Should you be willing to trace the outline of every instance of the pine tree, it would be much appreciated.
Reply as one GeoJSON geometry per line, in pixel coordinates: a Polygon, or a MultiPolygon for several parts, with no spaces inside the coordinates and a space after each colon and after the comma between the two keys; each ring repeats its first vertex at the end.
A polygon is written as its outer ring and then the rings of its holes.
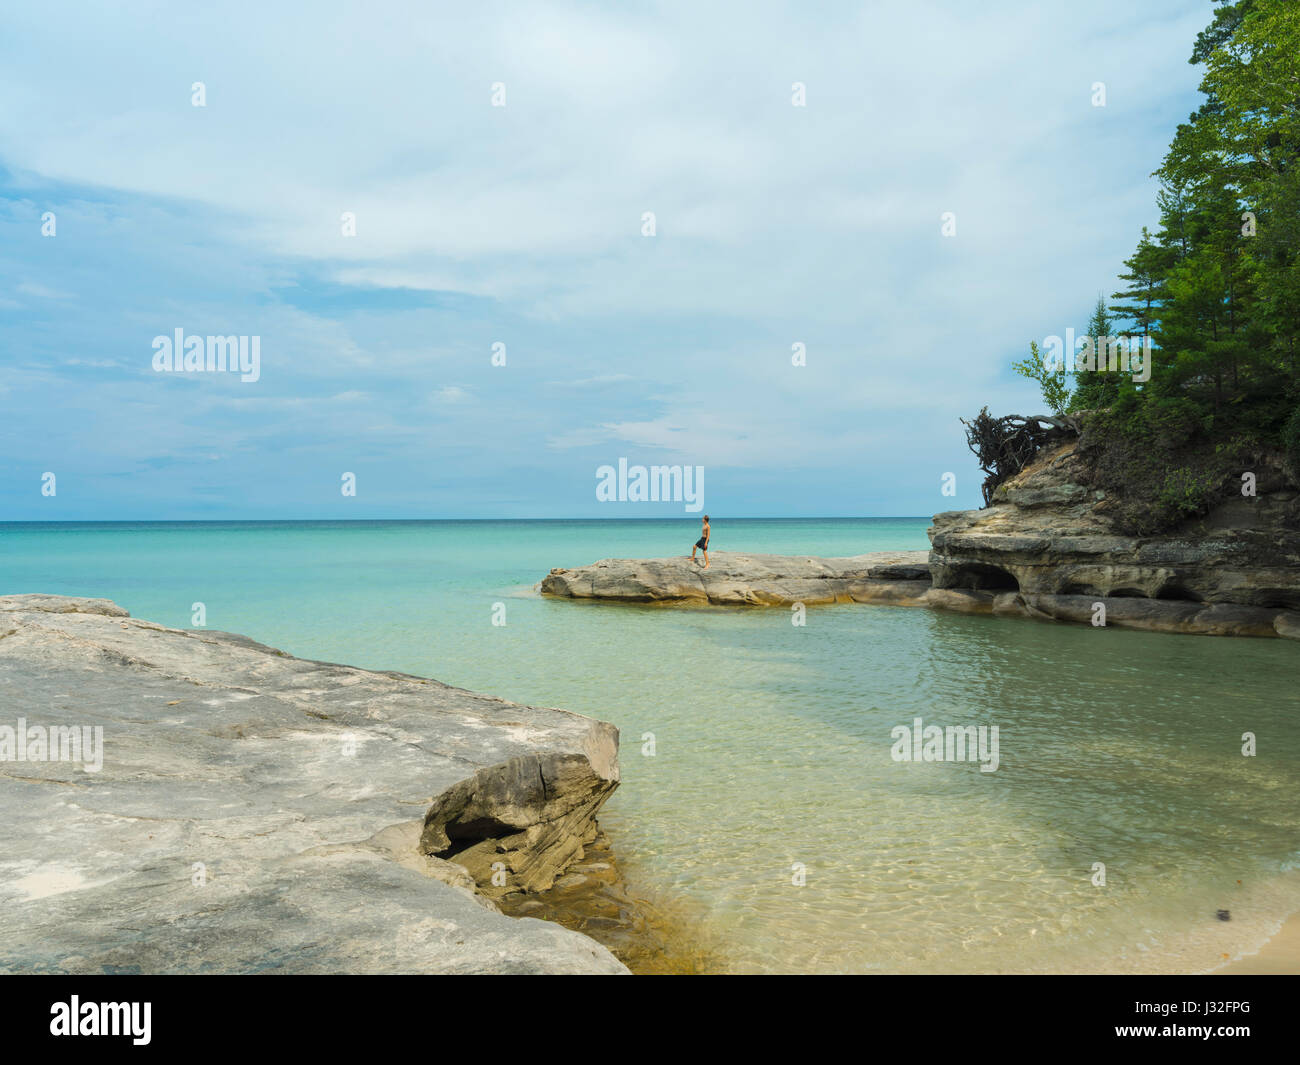
{"type": "Polygon", "coordinates": [[[1096,410],[1108,408],[1119,396],[1119,374],[1107,369],[1107,350],[1111,332],[1112,321],[1103,297],[1099,295],[1087,329],[1093,348],[1095,369],[1075,369],[1076,386],[1070,401],[1070,410],[1096,410]]]}
{"type": "Polygon", "coordinates": [[[1127,288],[1112,294],[1112,299],[1127,301],[1110,305],[1110,309],[1119,319],[1131,324],[1130,332],[1144,337],[1148,336],[1159,319],[1159,306],[1167,297],[1164,280],[1168,273],[1170,262],[1168,251],[1153,241],[1147,227],[1143,227],[1136,253],[1124,262],[1129,271],[1119,275],[1119,279],[1129,283],[1127,288]]]}
{"type": "Polygon", "coordinates": [[[1198,36],[1190,61],[1205,64],[1202,105],[1177,128],[1157,175],[1159,223],[1154,234],[1145,227],[1108,306],[1099,299],[1088,328],[1102,369],[1077,371],[1069,408],[1113,411],[1115,432],[1160,434],[1172,424],[1209,431],[1218,442],[1238,436],[1278,444],[1284,423],[1300,402],[1300,88],[1300,0],[1219,0],[1212,24],[1198,36]],[[1150,339],[1154,350],[1150,381],[1138,386],[1129,375],[1106,371],[1105,338],[1113,331],[1150,339]]]}

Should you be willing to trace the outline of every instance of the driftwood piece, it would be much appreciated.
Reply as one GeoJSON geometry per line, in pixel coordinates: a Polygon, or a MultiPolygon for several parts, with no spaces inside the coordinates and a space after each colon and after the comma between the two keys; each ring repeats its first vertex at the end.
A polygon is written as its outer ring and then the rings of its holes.
{"type": "Polygon", "coordinates": [[[972,421],[961,420],[965,427],[968,446],[976,456],[982,471],[987,475],[982,486],[984,505],[988,506],[997,487],[1024,469],[1044,446],[1079,433],[1079,424],[1072,416],[1029,416],[1009,415],[994,419],[985,406],[972,421]]]}

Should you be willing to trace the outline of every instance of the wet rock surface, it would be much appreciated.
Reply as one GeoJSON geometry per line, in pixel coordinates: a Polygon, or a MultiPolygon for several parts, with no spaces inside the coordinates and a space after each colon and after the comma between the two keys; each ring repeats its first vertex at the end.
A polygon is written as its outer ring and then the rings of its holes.
{"type": "Polygon", "coordinates": [[[536,894],[511,893],[499,899],[502,910],[513,915],[539,917],[585,933],[608,948],[635,973],[653,975],[718,973],[726,970],[725,947],[716,939],[703,915],[693,911],[680,899],[651,899],[624,879],[609,840],[601,831],[587,847],[585,857],[572,865],[550,889],[536,894]]]}

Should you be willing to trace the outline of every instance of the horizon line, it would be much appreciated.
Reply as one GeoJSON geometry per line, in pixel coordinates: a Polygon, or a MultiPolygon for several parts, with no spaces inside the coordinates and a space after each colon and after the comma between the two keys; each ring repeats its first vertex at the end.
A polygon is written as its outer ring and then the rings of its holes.
{"type": "MultiPolygon", "coordinates": [[[[25,525],[139,524],[144,523],[162,524],[275,523],[317,523],[324,522],[347,523],[388,522],[398,523],[447,522],[566,522],[570,521],[672,523],[701,520],[699,515],[685,515],[681,517],[617,517],[603,518],[578,516],[564,517],[531,517],[386,518],[382,517],[358,518],[114,518],[88,519],[0,519],[0,526],[25,525]]],[[[933,514],[914,515],[858,515],[854,516],[806,515],[776,516],[748,515],[722,518],[726,521],[839,521],[932,519],[933,514]]]]}

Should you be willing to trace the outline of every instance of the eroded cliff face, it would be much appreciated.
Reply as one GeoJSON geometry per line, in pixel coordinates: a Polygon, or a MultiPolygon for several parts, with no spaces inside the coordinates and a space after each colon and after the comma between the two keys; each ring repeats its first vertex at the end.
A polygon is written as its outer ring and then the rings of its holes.
{"type": "Polygon", "coordinates": [[[1256,497],[1233,500],[1165,535],[1141,537],[1124,534],[1117,526],[1115,501],[1090,484],[1090,468],[1074,439],[1051,446],[1017,476],[998,487],[988,508],[935,515],[929,552],[881,552],[842,559],[713,552],[708,571],[687,556],[665,559],[608,559],[577,568],[554,569],[539,584],[542,594],[566,598],[709,606],[778,606],[858,603],[928,608],[952,612],[1052,620],[1190,634],[1300,637],[1300,495],[1277,469],[1260,469],[1256,497]]]}
{"type": "Polygon", "coordinates": [[[551,887],[597,834],[596,813],[618,784],[616,728],[560,710],[524,706],[413,676],[303,660],[235,634],[170,629],[131,617],[110,601],[33,595],[0,597],[0,729],[58,730],[65,750],[72,736],[101,734],[99,768],[33,748],[0,750],[0,972],[625,972],[625,967],[598,943],[558,925],[503,915],[492,898],[551,887]]]}
{"type": "Polygon", "coordinates": [[[1117,530],[1105,492],[1089,487],[1089,468],[1073,440],[1045,452],[1021,473],[998,487],[989,508],[937,514],[931,529],[930,577],[936,589],[965,589],[1001,598],[1008,613],[1022,604],[1027,613],[1078,621],[1088,620],[1094,601],[1107,604],[1108,622],[1178,631],[1249,635],[1295,635],[1300,617],[1300,496],[1276,471],[1265,471],[1257,485],[1257,496],[1233,499],[1167,533],[1144,537],[1125,536],[1117,530]]]}

